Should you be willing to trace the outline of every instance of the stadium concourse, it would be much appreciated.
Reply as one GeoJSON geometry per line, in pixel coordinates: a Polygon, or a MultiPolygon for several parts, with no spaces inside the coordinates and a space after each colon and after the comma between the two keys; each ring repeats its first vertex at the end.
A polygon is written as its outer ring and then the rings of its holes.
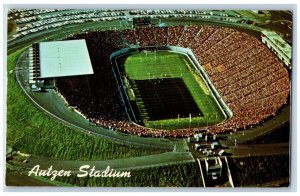
{"type": "Polygon", "coordinates": [[[197,129],[165,130],[155,130],[136,125],[127,120],[124,107],[118,90],[118,86],[114,77],[109,57],[111,53],[122,48],[134,45],[145,46],[159,46],[170,45],[190,48],[227,104],[233,112],[233,117],[224,123],[206,127],[210,131],[216,133],[232,131],[261,123],[265,119],[276,114],[280,107],[287,103],[290,90],[290,83],[288,71],[283,63],[257,38],[234,29],[215,26],[204,25],[202,26],[191,25],[187,26],[178,26],[161,28],[157,27],[136,28],[131,30],[117,31],[99,31],[73,35],[67,39],[85,39],[87,44],[94,72],[94,75],[63,78],[57,79],[56,88],[64,97],[70,106],[74,107],[90,121],[100,126],[123,132],[142,136],[163,137],[185,137],[192,136],[197,129]]]}

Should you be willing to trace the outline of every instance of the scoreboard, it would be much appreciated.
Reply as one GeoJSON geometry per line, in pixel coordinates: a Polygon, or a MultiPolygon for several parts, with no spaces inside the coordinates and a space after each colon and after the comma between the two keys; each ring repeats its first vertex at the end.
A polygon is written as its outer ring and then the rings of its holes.
{"type": "Polygon", "coordinates": [[[138,26],[150,25],[151,24],[151,20],[150,17],[142,17],[138,18],[133,18],[133,25],[138,26]]]}

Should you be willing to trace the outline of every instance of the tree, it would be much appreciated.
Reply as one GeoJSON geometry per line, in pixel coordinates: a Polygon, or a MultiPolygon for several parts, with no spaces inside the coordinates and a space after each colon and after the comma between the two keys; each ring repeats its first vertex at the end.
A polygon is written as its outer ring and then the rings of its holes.
{"type": "Polygon", "coordinates": [[[7,25],[8,23],[7,31],[8,35],[13,35],[11,34],[15,33],[16,29],[16,24],[14,20],[8,20],[7,25]]]}

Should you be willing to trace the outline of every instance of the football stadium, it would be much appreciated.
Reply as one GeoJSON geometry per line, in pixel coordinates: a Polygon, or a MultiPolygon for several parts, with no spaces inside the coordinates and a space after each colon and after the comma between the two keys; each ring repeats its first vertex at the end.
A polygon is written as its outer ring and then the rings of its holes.
{"type": "MultiPolygon", "coordinates": [[[[279,60],[275,54],[257,38],[235,29],[207,25],[199,26],[153,27],[135,28],[134,30],[93,32],[86,34],[75,35],[68,39],[85,39],[87,43],[91,57],[92,64],[100,64],[93,67],[95,73],[86,79],[91,89],[87,89],[86,83],[82,83],[80,77],[64,78],[58,78],[56,85],[58,90],[65,98],[70,105],[74,106],[92,122],[106,127],[141,135],[188,137],[194,134],[194,127],[198,125],[216,133],[236,130],[248,126],[259,124],[262,120],[275,115],[278,109],[287,102],[290,89],[289,75],[285,64],[279,60]],[[128,45],[134,47],[151,47],[168,46],[187,48],[191,50],[197,62],[202,66],[203,74],[190,65],[186,65],[188,72],[180,72],[180,68],[172,67],[177,73],[178,77],[182,78],[182,82],[166,79],[176,77],[168,65],[158,62],[161,58],[159,53],[146,50],[138,53],[142,53],[135,64],[135,55],[128,57],[125,61],[123,67],[125,73],[116,73],[122,76],[116,76],[110,61],[110,54],[128,45]],[[129,107],[136,110],[142,121],[150,121],[146,123],[150,128],[137,125],[132,119],[127,118],[129,107]],[[180,96],[180,91],[174,91],[177,100],[172,100],[171,95],[166,96],[165,101],[162,92],[175,88],[191,95],[180,96]],[[167,120],[163,120],[163,111],[170,107],[176,110],[181,110],[179,105],[192,110],[180,112],[166,112],[170,117],[166,116],[167,120]],[[136,106],[132,105],[128,106],[126,112],[125,97],[136,96],[136,106]],[[126,91],[124,96],[120,91],[123,87],[118,85],[126,85],[126,79],[129,85],[134,85],[126,91]],[[201,91],[205,94],[205,88],[211,95],[206,99],[200,95],[201,91]],[[163,86],[159,87],[151,83],[163,78],[161,85],[163,86]],[[158,66],[171,71],[160,72],[159,68],[150,67],[150,63],[154,66],[158,66]],[[121,84],[116,83],[116,77],[122,77],[121,84]],[[233,116],[227,120],[227,115],[232,110],[233,116]],[[148,114],[155,111],[155,107],[159,108],[156,114],[148,114]],[[156,129],[166,126],[167,130],[156,129]],[[142,62],[147,63],[147,67],[142,66],[142,62]],[[210,87],[203,83],[213,83],[210,87]],[[106,84],[110,84],[112,88],[106,88],[106,84]],[[97,83],[100,77],[103,84],[97,83]],[[154,105],[163,103],[164,107],[154,105]],[[140,69],[145,70],[139,74],[137,73],[140,69]],[[202,86],[198,83],[202,77],[202,86]],[[77,88],[68,88],[69,84],[77,88]],[[177,121],[182,121],[182,125],[178,125],[177,121]],[[103,51],[100,57],[98,50],[103,51]],[[223,99],[223,107],[219,104],[223,99]],[[172,102],[178,106],[173,108],[172,102]],[[149,115],[154,115],[153,120],[151,119],[149,115]],[[151,101],[151,96],[157,96],[151,101]],[[92,94],[87,98],[85,94],[92,94]],[[200,87],[200,90],[191,89],[200,87]],[[94,113],[98,111],[106,111],[99,113],[94,113]],[[200,106],[201,101],[205,106],[200,106]],[[224,112],[228,106],[228,112],[224,112]],[[151,73],[152,68],[156,71],[151,73]],[[97,97],[108,97],[102,99],[97,97]],[[188,78],[189,82],[183,78],[188,78]],[[158,92],[154,92],[154,87],[158,92]],[[193,95],[196,91],[198,95],[193,95]],[[190,120],[192,125],[188,125],[190,120]],[[139,66],[138,70],[135,65],[139,66]],[[194,84],[196,80],[198,84],[194,84]],[[216,97],[220,97],[219,101],[216,97]]],[[[169,57],[167,61],[172,62],[172,57],[169,57]]]]}
{"type": "Polygon", "coordinates": [[[192,62],[187,56],[173,52],[156,51],[152,53],[147,47],[145,51],[140,51],[136,54],[132,54],[127,57],[121,57],[117,59],[117,67],[120,63],[124,65],[115,70],[122,72],[124,80],[122,81],[128,93],[125,97],[129,97],[129,102],[135,103],[136,107],[130,105],[130,108],[138,108],[138,112],[136,112],[132,115],[136,122],[143,122],[146,127],[175,129],[180,128],[203,127],[226,119],[226,115],[221,112],[223,112],[209,88],[205,82],[204,78],[200,77],[200,71],[197,72],[192,62]],[[136,118],[140,115],[141,119],[136,118]]]}
{"type": "MultiPolygon", "coordinates": [[[[81,186],[196,186],[204,187],[289,186],[290,109],[292,58],[291,35],[292,13],[288,11],[172,10],[110,10],[10,9],[8,13],[8,109],[7,150],[7,166],[9,170],[7,180],[12,186],[19,183],[14,176],[21,175],[35,164],[41,162],[41,167],[46,168],[48,163],[59,169],[65,166],[73,170],[80,164],[112,165],[122,170],[130,167],[133,172],[132,181],[107,179],[103,180],[86,179],[80,180],[75,177],[58,179],[56,186],[74,185],[81,186]],[[119,164],[118,160],[125,161],[124,166],[119,164]],[[178,169],[179,174],[169,172],[178,169]],[[143,179],[149,175],[151,180],[143,179]],[[286,168],[281,171],[283,164],[286,168]]],[[[28,183],[51,183],[48,178],[39,177],[33,179],[44,181],[28,183]]]]}

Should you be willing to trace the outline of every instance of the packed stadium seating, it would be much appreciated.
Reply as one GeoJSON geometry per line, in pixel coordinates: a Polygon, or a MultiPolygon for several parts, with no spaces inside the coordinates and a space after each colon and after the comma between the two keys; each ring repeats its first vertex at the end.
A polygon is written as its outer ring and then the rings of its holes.
{"type": "Polygon", "coordinates": [[[178,130],[155,130],[143,127],[127,120],[125,110],[118,89],[122,88],[116,84],[109,58],[111,53],[129,45],[152,46],[159,45],[172,45],[190,48],[207,73],[214,85],[234,114],[232,118],[223,123],[208,127],[209,131],[216,132],[236,131],[237,129],[261,123],[266,117],[274,116],[281,106],[287,102],[290,88],[289,74],[283,63],[258,39],[252,36],[234,29],[207,25],[200,26],[190,25],[189,26],[157,27],[150,27],[119,31],[99,31],[74,35],[68,39],[86,39],[95,75],[57,79],[57,90],[63,95],[70,105],[75,107],[79,111],[91,122],[111,129],[141,136],[164,137],[185,137],[193,135],[194,129],[178,130]]]}

